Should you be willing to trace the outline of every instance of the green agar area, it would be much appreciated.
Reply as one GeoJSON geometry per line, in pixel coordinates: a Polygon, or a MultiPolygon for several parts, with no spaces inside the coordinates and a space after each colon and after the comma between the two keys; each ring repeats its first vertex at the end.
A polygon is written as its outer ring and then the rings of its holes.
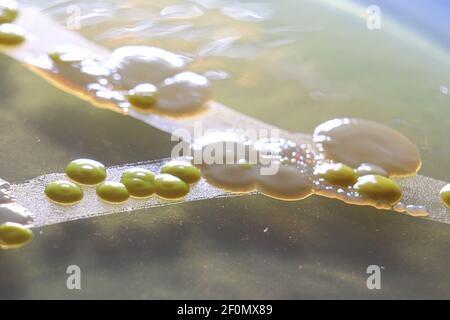
{"type": "Polygon", "coordinates": [[[17,17],[19,12],[18,11],[18,6],[15,0],[3,0],[1,1],[0,2],[0,24],[13,22],[17,17]]]}
{"type": "Polygon", "coordinates": [[[19,248],[25,245],[32,240],[33,234],[31,230],[27,228],[20,224],[8,222],[4,224],[0,225],[0,248],[5,249],[19,248]]]}
{"type": "Polygon", "coordinates": [[[448,184],[442,188],[440,192],[440,194],[441,198],[447,207],[450,208],[450,184],[448,184]]]}
{"type": "Polygon", "coordinates": [[[82,200],[84,195],[83,190],[77,185],[71,182],[67,181],[58,181],[50,183],[46,186],[45,192],[46,196],[52,201],[59,204],[70,205],[76,204],[82,200]]]}
{"type": "Polygon", "coordinates": [[[154,183],[155,177],[154,173],[148,170],[139,168],[133,168],[128,170],[127,170],[122,174],[121,181],[125,186],[131,196],[138,198],[146,198],[150,196],[154,193],[154,183]]]}
{"type": "Polygon", "coordinates": [[[357,182],[358,176],[352,168],[348,166],[341,163],[328,163],[319,166],[316,170],[316,174],[317,174],[327,182],[333,185],[344,187],[352,186],[357,182]]]}
{"type": "Polygon", "coordinates": [[[127,189],[124,184],[117,182],[110,181],[106,181],[97,187],[96,192],[99,197],[106,202],[115,204],[120,203],[127,201],[130,195],[127,189]]]}
{"type": "Polygon", "coordinates": [[[0,24],[0,44],[7,45],[17,45],[22,43],[25,41],[25,37],[24,32],[22,28],[18,26],[13,24],[6,23],[4,24],[0,24]]]}
{"type": "Polygon", "coordinates": [[[402,192],[400,187],[397,183],[390,179],[383,176],[377,175],[367,175],[359,178],[357,182],[354,187],[360,194],[366,197],[371,200],[386,202],[392,205],[396,203],[400,200],[402,196],[402,192]]]}
{"type": "Polygon", "coordinates": [[[69,178],[76,182],[80,184],[87,185],[96,185],[104,181],[106,177],[106,170],[105,166],[101,163],[97,161],[88,159],[78,159],[69,163],[65,170],[65,172],[69,178]]]}
{"type": "Polygon", "coordinates": [[[182,161],[174,160],[164,165],[161,169],[161,173],[170,174],[174,176],[179,178],[185,182],[189,184],[194,183],[199,181],[201,177],[201,173],[199,169],[190,163],[182,161]]]}
{"type": "Polygon", "coordinates": [[[157,195],[163,198],[170,199],[179,199],[183,197],[189,193],[190,188],[188,184],[179,178],[170,174],[163,173],[156,176],[155,179],[155,191],[157,195]]]}
{"type": "Polygon", "coordinates": [[[156,104],[157,100],[158,89],[154,85],[147,83],[141,84],[130,90],[128,96],[127,95],[128,100],[132,106],[136,108],[140,111],[148,111],[153,108],[156,104]]]}

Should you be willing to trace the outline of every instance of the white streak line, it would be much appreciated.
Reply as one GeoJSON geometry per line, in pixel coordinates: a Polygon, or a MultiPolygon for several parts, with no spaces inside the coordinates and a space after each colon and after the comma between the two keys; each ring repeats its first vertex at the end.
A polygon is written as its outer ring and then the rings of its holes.
{"type": "MultiPolygon", "coordinates": [[[[84,187],[84,198],[79,204],[71,206],[65,206],[54,204],[48,200],[44,193],[46,185],[51,182],[68,178],[64,173],[52,173],[43,175],[22,184],[12,184],[11,188],[15,195],[18,203],[33,212],[33,227],[40,227],[52,224],[116,213],[130,212],[134,210],[163,206],[187,202],[223,197],[230,197],[246,195],[242,193],[231,193],[212,186],[203,179],[196,184],[191,186],[191,191],[185,198],[176,201],[161,199],[155,195],[145,200],[130,198],[126,203],[115,205],[106,203],[99,199],[95,191],[95,187],[84,187]]],[[[404,190],[404,202],[424,205],[429,209],[430,215],[424,219],[450,224],[450,213],[439,197],[439,190],[444,186],[445,182],[418,175],[414,177],[403,179],[396,179],[404,190]]],[[[163,159],[159,160],[114,166],[107,169],[108,180],[120,181],[121,174],[126,170],[133,167],[145,168],[156,173],[160,172],[160,167],[171,159],[163,159]]],[[[255,191],[247,195],[259,194],[255,191]]]]}
{"type": "MultiPolygon", "coordinates": [[[[58,180],[67,180],[67,176],[62,173],[52,173],[37,177],[23,184],[14,184],[10,186],[16,197],[17,203],[25,207],[33,213],[33,227],[37,227],[69,221],[114,213],[129,212],[140,209],[176,204],[183,202],[194,201],[212,198],[234,196],[239,194],[232,194],[211,186],[203,179],[191,187],[191,191],[184,199],[175,201],[161,199],[155,195],[145,200],[131,198],[126,202],[122,204],[108,204],[99,199],[95,191],[95,187],[83,187],[84,197],[82,201],[78,204],[70,206],[57,205],[48,200],[44,192],[45,188],[48,183],[58,180]]],[[[122,173],[129,168],[136,167],[144,168],[152,171],[156,173],[160,172],[160,167],[170,159],[144,162],[114,166],[107,169],[108,180],[119,181],[122,173]]]]}

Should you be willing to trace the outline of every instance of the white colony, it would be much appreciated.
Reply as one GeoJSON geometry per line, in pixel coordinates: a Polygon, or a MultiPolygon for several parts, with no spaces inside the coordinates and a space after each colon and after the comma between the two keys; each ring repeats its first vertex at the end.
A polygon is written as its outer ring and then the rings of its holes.
{"type": "Polygon", "coordinates": [[[0,180],[0,204],[12,202],[14,201],[14,198],[12,194],[10,189],[10,185],[8,182],[1,179],[0,180]]]}
{"type": "Polygon", "coordinates": [[[219,164],[206,164],[201,165],[203,176],[211,184],[232,192],[249,192],[257,190],[270,197],[286,200],[300,200],[312,194],[312,179],[310,165],[311,159],[307,159],[305,146],[298,147],[291,141],[270,138],[258,140],[254,143],[249,143],[249,139],[228,133],[216,133],[209,136],[207,135],[199,139],[201,143],[196,139],[197,150],[206,150],[212,154],[221,154],[217,159],[225,159],[227,153],[240,147],[247,150],[245,157],[233,157],[231,163],[219,164]],[[249,155],[253,153],[253,160],[249,155]],[[226,138],[224,141],[219,138],[226,138]]]}
{"type": "MultiPolygon", "coordinates": [[[[33,220],[31,213],[26,209],[22,206],[16,203],[10,187],[9,183],[1,179],[0,180],[0,225],[11,222],[21,224],[23,225],[30,224],[33,220]]],[[[1,243],[0,246],[1,249],[1,243]]]]}
{"type": "Polygon", "coordinates": [[[275,175],[258,175],[257,187],[260,192],[267,196],[283,200],[300,200],[307,197],[312,194],[312,180],[310,175],[303,172],[295,166],[291,165],[281,165],[281,163],[275,175]]]}
{"type": "Polygon", "coordinates": [[[255,165],[231,164],[214,164],[204,167],[202,170],[203,175],[206,180],[213,185],[229,191],[238,192],[250,192],[256,190],[256,180],[259,173],[259,167],[255,165]]]}
{"type": "Polygon", "coordinates": [[[158,84],[162,82],[168,77],[172,76],[185,70],[188,59],[184,57],[160,48],[144,46],[125,46],[114,50],[109,59],[103,65],[112,71],[118,76],[115,80],[125,89],[131,89],[139,84],[146,83],[158,84]]]}
{"type": "Polygon", "coordinates": [[[320,151],[324,153],[325,157],[333,160],[337,162],[341,162],[353,168],[356,168],[365,162],[380,167],[390,175],[412,175],[416,173],[421,165],[420,156],[414,144],[408,140],[405,136],[391,128],[376,122],[360,119],[342,118],[327,121],[318,126],[314,132],[314,141],[320,151]]]}
{"type": "Polygon", "coordinates": [[[23,225],[28,224],[33,220],[30,212],[26,209],[18,204],[13,202],[14,203],[0,204],[0,225],[4,223],[11,222],[18,223],[23,225]]]}
{"type": "MultiPolygon", "coordinates": [[[[155,110],[162,113],[177,114],[192,113],[207,105],[208,101],[212,99],[211,83],[205,76],[186,70],[188,58],[159,48],[143,46],[129,46],[118,48],[106,59],[99,57],[85,49],[74,46],[63,45],[56,48],[54,52],[49,54],[51,61],[49,63],[51,71],[81,90],[91,92],[93,96],[100,101],[117,103],[126,110],[130,105],[126,100],[126,95],[132,92],[136,93],[136,88],[143,85],[154,85],[157,89],[155,110]]],[[[47,65],[42,60],[39,65],[47,65]]]]}
{"type": "MultiPolygon", "coordinates": [[[[239,160],[244,159],[250,160],[251,153],[256,151],[253,148],[251,140],[244,136],[232,131],[211,131],[204,134],[204,135],[194,140],[190,147],[193,154],[194,164],[199,165],[216,163],[217,164],[226,163],[233,164],[238,162],[239,160]]],[[[256,164],[256,158],[253,159],[256,164]]]]}
{"type": "Polygon", "coordinates": [[[421,205],[407,205],[406,208],[406,213],[412,216],[421,217],[425,217],[429,215],[428,211],[426,207],[421,205]]]}
{"type": "Polygon", "coordinates": [[[191,112],[206,105],[212,96],[211,85],[208,79],[201,75],[191,72],[184,72],[175,75],[175,76],[165,79],[159,87],[159,92],[157,102],[157,107],[160,111],[172,113],[178,113],[191,112]]]}

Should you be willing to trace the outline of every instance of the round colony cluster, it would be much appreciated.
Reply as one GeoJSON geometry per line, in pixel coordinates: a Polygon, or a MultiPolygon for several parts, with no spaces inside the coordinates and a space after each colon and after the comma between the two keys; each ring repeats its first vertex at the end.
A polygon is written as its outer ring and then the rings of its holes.
{"type": "Polygon", "coordinates": [[[106,203],[115,204],[120,204],[125,202],[131,197],[138,199],[145,199],[155,194],[160,197],[166,199],[178,199],[182,198],[188,194],[190,190],[190,185],[199,181],[201,177],[200,170],[187,161],[175,160],[170,161],[161,167],[161,174],[156,174],[146,169],[136,167],[123,171],[120,182],[107,180],[107,171],[104,165],[97,161],[89,159],[77,159],[69,163],[66,168],[65,172],[69,180],[60,180],[49,183],[46,187],[44,191],[49,200],[56,204],[63,205],[74,205],[82,201],[84,195],[83,188],[90,187],[96,187],[96,193],[98,197],[106,203]]]}
{"type": "MultiPolygon", "coordinates": [[[[194,154],[194,159],[200,159],[199,165],[206,180],[213,185],[231,192],[250,192],[257,191],[270,197],[283,200],[299,200],[313,194],[339,199],[348,203],[360,205],[370,205],[378,208],[395,210],[417,216],[424,216],[428,214],[425,207],[411,204],[406,206],[400,202],[402,195],[401,187],[391,176],[415,175],[421,166],[420,156],[415,146],[404,136],[391,128],[375,122],[359,119],[344,118],[331,120],[319,125],[313,134],[313,144],[298,145],[292,141],[272,138],[261,139],[254,142],[247,137],[238,135],[230,131],[209,133],[194,141],[191,148],[194,154]]],[[[447,195],[443,192],[443,198],[447,195]]]]}
{"type": "Polygon", "coordinates": [[[89,93],[97,100],[107,104],[111,104],[112,108],[120,108],[120,112],[130,112],[130,108],[139,113],[157,113],[170,116],[179,116],[196,113],[205,109],[211,99],[211,84],[206,77],[188,70],[189,58],[156,47],[140,46],[127,46],[116,49],[106,58],[97,55],[83,48],[67,45],[61,45],[49,54],[52,74],[69,82],[78,89],[89,93]]]}
{"type": "Polygon", "coordinates": [[[312,152],[309,145],[298,145],[291,141],[277,138],[265,138],[253,142],[245,137],[236,136],[229,132],[215,132],[204,136],[194,141],[191,148],[194,154],[194,159],[202,159],[198,164],[207,182],[215,186],[231,192],[250,192],[257,191],[270,197],[282,200],[300,200],[312,194],[312,174],[311,170],[313,159],[312,152]]]}

